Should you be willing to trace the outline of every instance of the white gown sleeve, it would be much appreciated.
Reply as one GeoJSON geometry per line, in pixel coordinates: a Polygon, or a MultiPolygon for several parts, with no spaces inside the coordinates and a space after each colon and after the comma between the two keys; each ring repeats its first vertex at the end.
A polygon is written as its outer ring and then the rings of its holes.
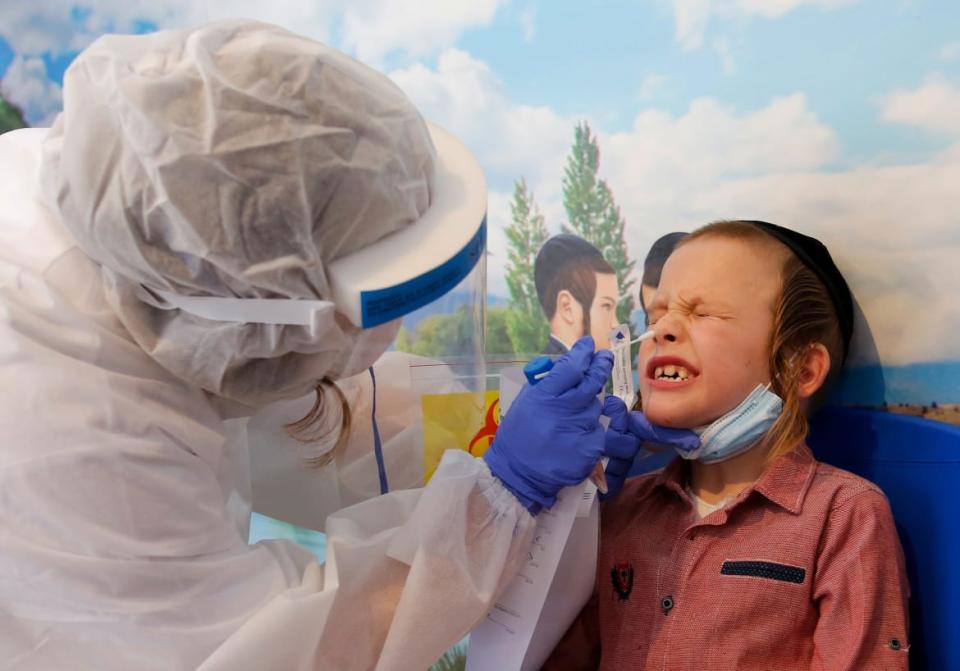
{"type": "Polygon", "coordinates": [[[536,522],[491,474],[484,463],[459,450],[448,451],[426,489],[394,492],[350,507],[327,520],[327,565],[308,565],[300,583],[278,594],[254,614],[200,667],[203,671],[247,669],[277,669],[398,670],[425,669],[483,618],[498,593],[517,572],[536,522]]]}

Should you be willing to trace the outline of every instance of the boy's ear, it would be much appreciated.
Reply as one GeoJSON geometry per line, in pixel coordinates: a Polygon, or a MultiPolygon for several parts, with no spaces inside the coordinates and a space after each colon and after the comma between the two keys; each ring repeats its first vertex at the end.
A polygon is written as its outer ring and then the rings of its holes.
{"type": "Polygon", "coordinates": [[[798,378],[798,395],[800,399],[807,399],[811,397],[823,386],[831,367],[830,355],[826,347],[818,342],[805,349],[802,356],[798,378]]]}

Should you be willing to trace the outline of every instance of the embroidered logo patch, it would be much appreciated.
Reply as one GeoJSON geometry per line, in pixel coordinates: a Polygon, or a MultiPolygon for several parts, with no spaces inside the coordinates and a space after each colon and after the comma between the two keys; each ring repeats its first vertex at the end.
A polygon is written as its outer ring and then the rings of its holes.
{"type": "Polygon", "coordinates": [[[618,563],[613,566],[611,570],[611,577],[613,588],[619,600],[627,600],[632,590],[634,574],[634,570],[631,564],[627,563],[618,563]]]}

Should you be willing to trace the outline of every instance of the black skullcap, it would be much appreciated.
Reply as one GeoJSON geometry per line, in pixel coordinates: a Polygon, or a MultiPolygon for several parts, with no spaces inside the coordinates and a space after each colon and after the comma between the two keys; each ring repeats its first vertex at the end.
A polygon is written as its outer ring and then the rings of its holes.
{"type": "Polygon", "coordinates": [[[570,234],[558,234],[548,239],[541,247],[536,257],[534,265],[534,279],[538,294],[542,294],[546,289],[546,285],[550,278],[558,272],[562,266],[577,258],[586,257],[598,257],[603,260],[601,252],[590,243],[578,236],[570,234]]]}
{"type": "Polygon", "coordinates": [[[788,247],[800,260],[808,268],[819,278],[826,288],[838,317],[844,347],[843,356],[846,360],[853,329],[853,303],[851,293],[844,278],[835,264],[828,250],[819,240],[784,227],[762,221],[748,220],[744,221],[761,229],[788,247]]]}
{"type": "Polygon", "coordinates": [[[666,261],[673,251],[677,244],[687,234],[682,232],[672,232],[662,236],[653,243],[648,252],[644,262],[644,269],[641,284],[656,288],[659,284],[662,269],[666,261]]]}

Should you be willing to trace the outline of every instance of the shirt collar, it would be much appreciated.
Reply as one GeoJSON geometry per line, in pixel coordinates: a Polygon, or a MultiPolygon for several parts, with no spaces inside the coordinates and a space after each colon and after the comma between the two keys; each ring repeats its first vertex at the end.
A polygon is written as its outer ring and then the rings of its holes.
{"type": "Polygon", "coordinates": [[[794,514],[799,514],[816,470],[816,461],[806,444],[801,444],[790,451],[774,460],[752,487],[768,499],[794,514]]]}
{"type": "MultiPolygon", "coordinates": [[[[737,496],[737,500],[744,500],[751,491],[756,491],[772,502],[794,514],[799,514],[816,470],[816,461],[807,445],[801,444],[773,461],[755,482],[737,496]]],[[[668,464],[656,477],[654,486],[648,491],[652,492],[663,486],[683,497],[687,496],[684,492],[685,485],[688,480],[689,465],[684,459],[677,457],[668,464]]]]}
{"type": "Polygon", "coordinates": [[[565,351],[570,351],[571,346],[566,344],[566,343],[553,333],[550,333],[549,338],[556,342],[559,345],[563,347],[565,351]]]}

